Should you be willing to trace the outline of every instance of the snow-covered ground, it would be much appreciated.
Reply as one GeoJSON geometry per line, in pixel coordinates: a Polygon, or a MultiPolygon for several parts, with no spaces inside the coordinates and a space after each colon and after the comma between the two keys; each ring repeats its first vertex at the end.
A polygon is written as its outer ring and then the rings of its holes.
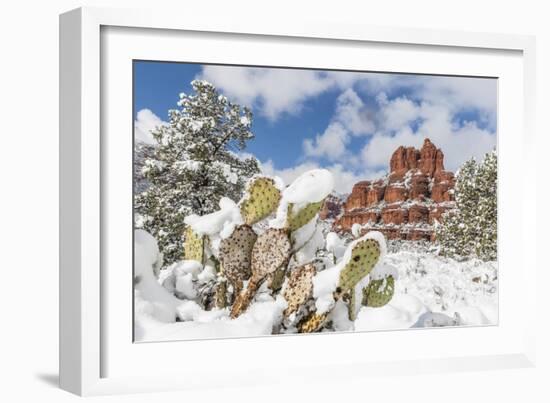
{"type": "MultiPolygon", "coordinates": [[[[380,263],[397,269],[398,275],[394,296],[388,304],[379,308],[361,307],[354,322],[348,319],[347,308],[340,300],[331,311],[332,328],[336,331],[365,331],[403,329],[417,327],[446,326],[493,325],[498,323],[498,281],[496,262],[485,262],[475,259],[460,261],[439,256],[435,252],[411,244],[402,248],[391,248],[380,263]]],[[[177,340],[259,336],[296,331],[280,327],[283,312],[287,305],[281,294],[272,297],[265,286],[261,288],[248,310],[236,319],[229,319],[229,309],[214,309],[206,311],[194,300],[174,297],[194,297],[192,285],[208,281],[213,274],[209,265],[203,270],[188,261],[180,262],[161,272],[157,278],[153,275],[158,259],[158,249],[152,237],[142,234],[136,237],[136,274],[140,277],[135,288],[135,331],[136,341],[177,340]]]]}

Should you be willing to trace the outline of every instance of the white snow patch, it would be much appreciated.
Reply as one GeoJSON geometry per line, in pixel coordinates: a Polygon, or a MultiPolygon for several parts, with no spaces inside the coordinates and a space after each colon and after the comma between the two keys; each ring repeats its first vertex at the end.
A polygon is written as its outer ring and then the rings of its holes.
{"type": "Polygon", "coordinates": [[[333,254],[336,259],[340,258],[345,254],[346,246],[344,240],[339,237],[337,233],[333,232],[329,232],[326,237],[325,247],[327,251],[333,254]]]}
{"type": "Polygon", "coordinates": [[[191,226],[194,232],[201,236],[204,235],[213,236],[222,232],[231,234],[235,226],[243,223],[239,208],[235,202],[226,197],[222,197],[219,202],[220,210],[213,213],[202,216],[195,215],[195,214],[187,216],[184,220],[186,224],[191,226]]]}
{"type": "Polygon", "coordinates": [[[306,206],[311,203],[316,203],[322,201],[332,192],[334,185],[334,180],[330,171],[323,169],[315,169],[306,172],[294,180],[292,184],[287,187],[282,193],[282,197],[274,219],[269,222],[270,226],[276,228],[283,228],[286,224],[288,213],[289,204],[293,204],[293,214],[297,213],[306,206]]]}
{"type": "Polygon", "coordinates": [[[154,264],[159,258],[159,251],[157,243],[154,237],[144,230],[135,230],[134,235],[134,269],[136,280],[135,289],[140,297],[147,301],[149,305],[143,303],[141,307],[153,317],[162,322],[174,322],[176,318],[176,308],[180,303],[180,301],[159,284],[154,274],[154,264]]]}

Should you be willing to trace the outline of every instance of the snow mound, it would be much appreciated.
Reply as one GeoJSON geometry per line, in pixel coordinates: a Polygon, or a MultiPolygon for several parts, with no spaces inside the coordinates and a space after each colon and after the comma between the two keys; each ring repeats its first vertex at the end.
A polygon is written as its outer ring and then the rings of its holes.
{"type": "Polygon", "coordinates": [[[194,214],[187,216],[184,220],[185,224],[190,225],[195,233],[201,236],[205,235],[210,236],[214,236],[220,233],[229,236],[232,232],[235,226],[243,223],[243,222],[238,205],[233,201],[226,197],[222,197],[219,202],[220,210],[213,213],[201,216],[194,214]]]}
{"type": "Polygon", "coordinates": [[[332,192],[334,185],[334,179],[332,174],[327,169],[315,169],[306,172],[293,181],[293,183],[284,190],[283,197],[286,202],[295,204],[320,202],[332,192]]]}
{"type": "Polygon", "coordinates": [[[144,230],[137,230],[133,233],[135,242],[134,255],[135,289],[141,298],[146,302],[141,303],[140,308],[143,312],[148,312],[153,317],[162,322],[174,322],[176,318],[176,308],[181,302],[166,289],[159,284],[154,274],[154,265],[158,260],[160,256],[158,246],[155,238],[144,230]]]}
{"type": "Polygon", "coordinates": [[[282,197],[274,219],[269,222],[269,225],[274,228],[283,228],[286,223],[289,205],[293,203],[293,213],[297,213],[308,204],[320,202],[326,198],[332,191],[334,186],[334,178],[330,171],[323,169],[316,169],[305,172],[292,182],[282,193],[282,197]]]}

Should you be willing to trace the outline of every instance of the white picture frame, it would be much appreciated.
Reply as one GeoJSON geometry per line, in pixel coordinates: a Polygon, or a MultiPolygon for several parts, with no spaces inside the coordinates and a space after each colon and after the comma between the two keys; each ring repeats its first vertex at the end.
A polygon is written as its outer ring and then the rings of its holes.
{"type": "MultiPolygon", "coordinates": [[[[132,259],[128,253],[112,256],[109,240],[116,239],[130,248],[131,233],[110,218],[120,216],[106,213],[116,210],[114,190],[127,188],[132,165],[118,164],[126,168],[114,168],[110,158],[119,151],[131,156],[127,138],[110,135],[114,128],[126,131],[132,124],[125,97],[131,97],[126,80],[106,81],[107,73],[118,78],[127,66],[123,60],[110,66],[108,57],[137,58],[133,51],[146,58],[167,60],[172,57],[168,45],[190,32],[195,39],[214,35],[214,41],[235,39],[279,47],[291,42],[302,49],[316,43],[342,52],[348,68],[354,57],[344,57],[349,48],[371,47],[379,50],[392,49],[393,56],[381,56],[380,69],[387,72],[387,63],[392,60],[397,71],[483,75],[500,66],[503,82],[499,91],[499,145],[499,262],[508,273],[516,266],[518,279],[536,276],[535,254],[527,251],[537,242],[529,242],[527,234],[535,234],[535,211],[522,206],[515,217],[508,213],[513,190],[508,184],[516,180],[510,153],[528,162],[534,155],[535,38],[529,36],[374,27],[308,20],[286,21],[284,25],[269,20],[223,19],[197,16],[184,22],[177,14],[155,10],[123,10],[83,7],[60,16],[60,383],[62,388],[80,395],[124,393],[292,381],[296,378],[314,381],[351,376],[525,367],[534,365],[535,295],[524,288],[512,295],[513,277],[505,275],[500,286],[501,320],[498,327],[364,333],[295,337],[276,337],[166,343],[144,343],[138,350],[128,337],[128,321],[132,321],[127,294],[119,301],[113,301],[112,292],[130,278],[124,270],[115,276],[104,267],[112,267],[111,259],[132,259]],[[207,343],[210,356],[225,354],[237,367],[229,374],[198,363],[205,356],[182,351],[196,349],[197,343],[207,343]],[[418,346],[416,354],[399,347],[386,355],[357,352],[354,348],[365,342],[400,346],[405,342],[418,346]],[[316,349],[333,348],[342,341],[343,358],[321,359],[314,354],[316,349]],[[407,51],[422,54],[427,59],[414,66],[397,62],[407,51]],[[185,354],[194,367],[155,358],[165,356],[168,351],[177,356],[185,354]],[[133,357],[147,361],[147,368],[134,372],[133,357]],[[283,359],[280,348],[300,352],[294,359],[283,359]],[[271,354],[269,367],[257,360],[258,354],[271,354]],[[462,345],[446,352],[443,345],[462,339],[462,345]],[[477,58],[479,64],[455,63],[463,57],[477,58]],[[428,353],[428,345],[442,339],[441,348],[428,353]],[[126,42],[142,34],[139,48],[126,42]],[[123,115],[126,123],[110,121],[112,115],[123,115]],[[439,53],[447,55],[438,59],[434,55],[439,53]]],[[[265,51],[240,57],[241,64],[268,64],[275,53],[265,51]]],[[[526,189],[535,189],[534,177],[520,177],[519,182],[526,189]]],[[[225,54],[202,61],[231,62],[225,54]]],[[[312,57],[311,67],[322,66],[324,60],[312,57]]]]}

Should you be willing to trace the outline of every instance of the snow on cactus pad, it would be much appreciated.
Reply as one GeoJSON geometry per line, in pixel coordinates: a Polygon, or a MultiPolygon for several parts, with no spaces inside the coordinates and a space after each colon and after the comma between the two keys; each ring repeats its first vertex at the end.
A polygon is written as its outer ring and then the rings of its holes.
{"type": "Polygon", "coordinates": [[[293,181],[282,193],[282,198],[279,205],[275,219],[270,221],[270,226],[276,228],[283,228],[293,226],[294,230],[299,228],[309,222],[317,213],[321,207],[324,200],[332,191],[334,187],[334,179],[332,174],[326,169],[315,169],[306,172],[293,181]],[[307,209],[303,215],[298,214],[304,209],[307,209]]]}

